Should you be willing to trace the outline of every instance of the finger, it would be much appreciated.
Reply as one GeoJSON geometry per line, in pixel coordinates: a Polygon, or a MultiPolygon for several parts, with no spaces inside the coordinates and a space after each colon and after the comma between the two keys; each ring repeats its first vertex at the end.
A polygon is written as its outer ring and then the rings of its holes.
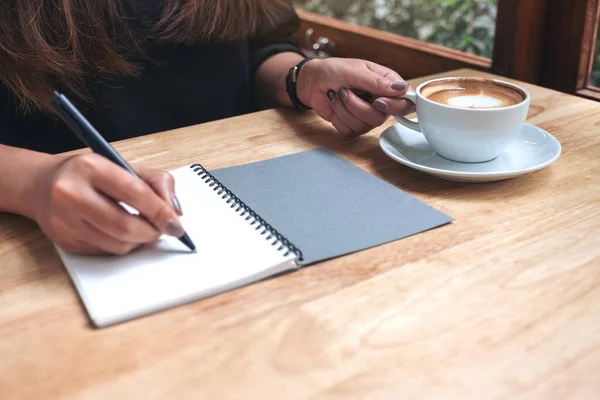
{"type": "Polygon", "coordinates": [[[138,244],[119,241],[99,231],[81,219],[74,218],[70,221],[65,221],[63,226],[60,230],[62,237],[56,241],[57,245],[67,251],[72,253],[87,254],[124,254],[138,246],[138,244]]]}
{"type": "Polygon", "coordinates": [[[345,72],[345,76],[350,88],[364,91],[378,97],[393,97],[400,96],[406,93],[408,85],[405,81],[396,74],[376,72],[370,64],[366,63],[364,69],[358,68],[352,68],[345,72]]]}
{"type": "Polygon", "coordinates": [[[343,101],[337,96],[332,102],[332,108],[335,114],[346,127],[349,128],[352,133],[357,134],[362,134],[367,132],[370,130],[370,126],[360,120],[350,113],[347,109],[343,101]]]}
{"type": "Polygon", "coordinates": [[[389,78],[395,82],[400,82],[398,81],[404,82],[404,80],[398,73],[391,69],[382,65],[373,62],[367,61],[366,64],[367,68],[375,73],[385,77],[389,78]]]}
{"type": "Polygon", "coordinates": [[[123,255],[128,253],[132,250],[140,245],[139,243],[132,243],[116,239],[99,230],[85,221],[81,221],[81,226],[80,230],[82,238],[78,240],[94,247],[99,250],[106,253],[113,254],[123,255]]]}
{"type": "Polygon", "coordinates": [[[349,112],[363,122],[372,127],[379,126],[387,120],[388,116],[387,114],[376,109],[369,103],[365,101],[355,94],[353,91],[342,88],[339,92],[339,97],[341,98],[349,112]]]}
{"type": "Polygon", "coordinates": [[[315,101],[313,104],[313,108],[316,113],[326,121],[331,122],[331,118],[334,113],[333,109],[332,109],[330,100],[328,96],[329,90],[326,94],[320,94],[315,97],[315,101]]]}
{"type": "Polygon", "coordinates": [[[151,243],[157,240],[160,235],[159,231],[147,221],[138,216],[131,215],[113,201],[99,193],[93,191],[86,195],[83,201],[77,203],[79,206],[79,213],[85,221],[100,231],[120,241],[135,243],[151,243]]]}
{"type": "Polygon", "coordinates": [[[348,127],[345,124],[335,112],[333,106],[337,98],[336,91],[329,89],[326,94],[329,101],[329,109],[328,114],[329,118],[328,119],[333,125],[339,133],[345,136],[354,136],[352,130],[348,127]]]}
{"type": "Polygon", "coordinates": [[[91,182],[94,188],[95,188],[114,200],[126,203],[140,212],[154,227],[160,231],[175,237],[180,237],[185,233],[176,213],[172,207],[158,195],[154,191],[150,186],[141,179],[134,176],[116,165],[107,161],[105,162],[97,162],[95,171],[91,175],[91,182]]]}
{"type": "Polygon", "coordinates": [[[353,89],[352,92],[360,99],[370,104],[376,99],[376,96],[374,96],[370,93],[360,90],[353,89]]]}
{"type": "Polygon", "coordinates": [[[173,207],[173,208],[180,216],[183,215],[181,205],[175,193],[175,181],[172,175],[167,172],[148,168],[140,166],[136,166],[135,168],[139,176],[150,185],[153,190],[162,198],[173,207]]]}
{"type": "Polygon", "coordinates": [[[77,254],[92,255],[96,255],[105,254],[106,252],[93,246],[83,242],[76,240],[70,240],[72,241],[58,242],[56,243],[59,247],[70,253],[77,254]]]}
{"type": "Polygon", "coordinates": [[[377,99],[373,102],[373,106],[377,109],[385,113],[395,116],[403,116],[415,112],[416,108],[415,104],[410,101],[406,99],[389,98],[383,97],[377,99]]]}
{"type": "Polygon", "coordinates": [[[352,130],[347,127],[341,120],[337,114],[333,114],[331,118],[331,122],[336,129],[339,133],[345,136],[354,136],[352,130]]]}

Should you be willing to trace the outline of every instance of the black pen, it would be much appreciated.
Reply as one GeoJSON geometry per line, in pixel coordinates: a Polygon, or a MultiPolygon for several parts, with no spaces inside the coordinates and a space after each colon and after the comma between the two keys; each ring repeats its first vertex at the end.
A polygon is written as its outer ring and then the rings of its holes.
{"type": "MultiPolygon", "coordinates": [[[[123,159],[97,131],[77,109],[64,95],[54,91],[52,99],[52,105],[57,114],[63,121],[84,144],[89,147],[96,153],[105,157],[128,171],[135,176],[140,177],[123,159]]],[[[185,231],[183,236],[179,237],[180,241],[193,251],[195,251],[195,246],[185,231]]]]}

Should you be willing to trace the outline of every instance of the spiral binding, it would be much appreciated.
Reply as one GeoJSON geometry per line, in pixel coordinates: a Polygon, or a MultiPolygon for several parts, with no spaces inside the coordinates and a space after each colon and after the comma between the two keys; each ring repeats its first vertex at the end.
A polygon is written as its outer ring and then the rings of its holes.
{"type": "Polygon", "coordinates": [[[279,244],[277,251],[285,250],[284,257],[292,253],[297,256],[298,261],[303,261],[303,256],[301,250],[294,245],[263,219],[216,178],[200,164],[193,164],[189,167],[195,171],[200,178],[212,188],[222,199],[226,200],[226,204],[229,204],[231,209],[235,209],[235,211],[247,221],[251,220],[250,225],[258,224],[254,230],[262,230],[259,235],[268,235],[265,239],[269,241],[273,239],[270,245],[275,246],[279,244]]]}

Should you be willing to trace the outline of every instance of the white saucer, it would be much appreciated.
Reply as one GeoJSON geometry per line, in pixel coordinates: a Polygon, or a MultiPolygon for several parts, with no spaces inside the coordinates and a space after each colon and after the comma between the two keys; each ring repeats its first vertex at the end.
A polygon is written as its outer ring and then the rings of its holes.
{"type": "Polygon", "coordinates": [[[483,163],[460,163],[443,158],[434,152],[421,133],[411,130],[399,124],[395,124],[384,131],[380,137],[379,143],[383,151],[391,158],[402,164],[438,177],[443,179],[462,182],[487,182],[508,179],[539,170],[553,163],[561,155],[561,146],[557,139],[545,130],[529,124],[525,124],[517,140],[512,144],[496,159],[483,163]]]}

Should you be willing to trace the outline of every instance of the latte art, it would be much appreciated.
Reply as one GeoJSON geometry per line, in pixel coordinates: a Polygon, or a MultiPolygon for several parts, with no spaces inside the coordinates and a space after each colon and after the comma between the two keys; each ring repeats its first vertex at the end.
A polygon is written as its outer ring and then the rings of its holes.
{"type": "MultiPolygon", "coordinates": [[[[488,108],[503,107],[508,105],[517,104],[510,98],[505,98],[494,96],[494,94],[487,93],[482,90],[474,93],[471,93],[474,91],[465,91],[455,95],[446,96],[445,102],[449,105],[468,108],[488,108]]],[[[448,93],[442,92],[441,94],[447,95],[448,93]]],[[[431,98],[435,101],[435,95],[431,98]]]]}
{"type": "Polygon", "coordinates": [[[491,80],[470,78],[465,79],[454,79],[447,81],[436,82],[421,89],[422,95],[430,100],[442,104],[462,108],[470,108],[479,109],[508,107],[520,103],[525,99],[525,95],[514,89],[491,80]]]}

